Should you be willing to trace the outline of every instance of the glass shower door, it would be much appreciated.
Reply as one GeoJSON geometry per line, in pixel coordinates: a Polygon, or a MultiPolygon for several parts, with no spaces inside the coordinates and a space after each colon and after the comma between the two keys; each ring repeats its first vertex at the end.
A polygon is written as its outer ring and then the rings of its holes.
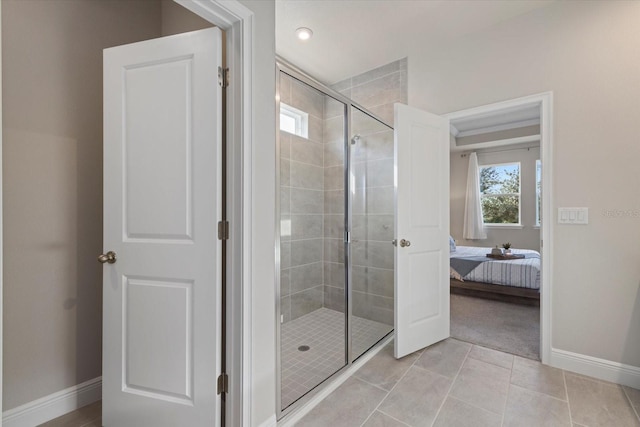
{"type": "Polygon", "coordinates": [[[280,113],[279,118],[279,188],[280,192],[279,215],[279,270],[280,278],[279,313],[280,410],[284,410],[347,364],[346,347],[346,332],[344,242],[345,216],[344,202],[346,105],[284,72],[279,72],[280,113]]]}
{"type": "Polygon", "coordinates": [[[349,187],[352,211],[351,246],[350,250],[351,264],[351,285],[352,314],[351,323],[352,355],[354,360],[365,352],[393,330],[394,320],[394,247],[392,243],[394,236],[394,136],[393,129],[362,111],[354,107],[351,116],[351,133],[349,187]]]}

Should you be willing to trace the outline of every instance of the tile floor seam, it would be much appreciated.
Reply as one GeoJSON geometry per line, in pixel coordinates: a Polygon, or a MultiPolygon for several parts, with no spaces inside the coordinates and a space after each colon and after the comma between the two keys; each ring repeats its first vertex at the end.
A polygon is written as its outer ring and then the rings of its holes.
{"type": "Polygon", "coordinates": [[[379,412],[392,419],[395,421],[399,422],[399,423],[408,427],[412,427],[411,425],[404,422],[398,419],[379,409],[377,409],[372,412],[372,416],[375,412],[379,412]]]}
{"type": "Polygon", "coordinates": [[[639,421],[640,421],[640,416],[629,396],[625,387],[621,387],[626,398],[639,421]]]}
{"type": "MultiPolygon", "coordinates": [[[[448,379],[452,379],[440,373],[436,372],[433,371],[423,367],[421,366],[413,365],[410,367],[414,367],[418,369],[429,373],[430,374],[440,377],[441,377],[448,379]]],[[[466,362],[466,357],[465,360],[466,362]]],[[[457,378],[457,373],[456,376],[457,378]]]]}
{"type": "Polygon", "coordinates": [[[510,384],[510,386],[513,386],[531,393],[533,393],[540,396],[550,398],[558,401],[564,403],[569,403],[568,400],[563,400],[545,393],[534,390],[532,390],[517,384],[510,384]]]}
{"type": "Polygon", "coordinates": [[[447,399],[451,399],[456,400],[459,402],[463,403],[463,404],[487,413],[493,415],[499,415],[499,414],[471,403],[469,403],[459,398],[449,395],[447,395],[447,399]]]}
{"type": "MultiPolygon", "coordinates": [[[[489,364],[493,366],[496,366],[505,369],[509,369],[511,372],[512,368],[507,368],[496,363],[495,363],[477,358],[478,357],[469,356],[471,359],[489,364]]],[[[512,365],[513,367],[513,362],[512,365]]]]}
{"type": "Polygon", "coordinates": [[[568,406],[570,425],[572,426],[574,425],[572,417],[571,406],[571,404],[569,400],[568,389],[567,383],[566,380],[566,371],[562,369],[563,381],[565,389],[565,393],[567,401],[567,408],[568,406]]]}
{"type": "Polygon", "coordinates": [[[373,410],[361,425],[361,427],[365,424],[378,409],[382,403],[386,400],[396,387],[405,377],[409,371],[414,365],[415,363],[419,358],[418,356],[411,366],[409,366],[403,374],[393,386],[387,393],[384,397],[373,410]]]}
{"type": "Polygon", "coordinates": [[[506,398],[500,425],[502,427],[504,426],[504,424],[506,413],[506,408],[508,403],[509,397],[509,393],[511,389],[512,384],[511,383],[513,375],[513,369],[515,365],[515,361],[516,359],[514,355],[512,362],[510,371],[506,398]]]}
{"type": "MultiPolygon", "coordinates": [[[[451,382],[451,383],[437,411],[431,424],[432,427],[437,420],[444,405],[450,395],[452,389],[462,369],[466,362],[473,347],[472,344],[468,349],[464,359],[451,382]]],[[[460,399],[456,399],[463,402],[466,404],[468,403],[460,399]]]]}
{"type": "MultiPolygon", "coordinates": [[[[378,385],[371,383],[364,379],[357,376],[357,370],[353,375],[354,378],[359,380],[380,390],[386,392],[384,393],[389,393],[389,392],[378,385]]],[[[386,399],[386,396],[385,397],[386,399]]]]}

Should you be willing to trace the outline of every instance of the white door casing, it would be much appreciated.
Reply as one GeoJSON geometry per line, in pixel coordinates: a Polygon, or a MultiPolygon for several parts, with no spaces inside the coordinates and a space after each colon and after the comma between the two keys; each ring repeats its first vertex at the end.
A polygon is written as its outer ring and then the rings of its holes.
{"type": "Polygon", "coordinates": [[[449,252],[448,248],[449,224],[449,120],[402,104],[395,104],[394,112],[395,138],[396,238],[395,261],[395,357],[399,358],[449,337],[450,316],[449,297],[449,252]]]}
{"type": "Polygon", "coordinates": [[[221,64],[221,32],[216,27],[204,30],[107,49],[104,53],[104,250],[117,253],[117,263],[105,264],[103,278],[103,426],[132,426],[219,425],[220,402],[215,387],[220,365],[220,244],[217,238],[217,222],[221,217],[221,89],[217,82],[217,69],[221,64]]]}

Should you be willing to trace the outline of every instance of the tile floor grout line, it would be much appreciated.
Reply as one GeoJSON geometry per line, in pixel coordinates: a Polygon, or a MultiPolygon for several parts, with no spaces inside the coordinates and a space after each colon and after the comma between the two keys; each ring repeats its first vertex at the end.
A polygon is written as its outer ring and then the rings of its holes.
{"type": "Polygon", "coordinates": [[[624,386],[621,386],[623,392],[626,398],[639,421],[640,421],[640,416],[626,390],[624,386]]]}
{"type": "Polygon", "coordinates": [[[404,422],[392,416],[381,410],[377,409],[372,413],[379,412],[392,419],[395,421],[396,421],[403,425],[410,427],[412,427],[411,425],[404,422]]]}
{"type": "Polygon", "coordinates": [[[530,389],[521,385],[515,384],[510,384],[510,385],[523,390],[529,393],[531,393],[541,397],[550,398],[559,402],[566,403],[568,403],[568,400],[563,400],[557,397],[550,395],[546,393],[530,389]]]}
{"type": "Polygon", "coordinates": [[[567,408],[568,406],[570,425],[572,426],[574,425],[572,417],[571,406],[569,399],[567,382],[566,381],[566,377],[565,372],[567,372],[563,369],[562,371],[563,381],[565,388],[565,393],[567,401],[567,408]]]}
{"type": "MultiPolygon", "coordinates": [[[[361,427],[365,424],[378,409],[383,402],[387,399],[396,387],[405,377],[409,371],[415,364],[417,360],[422,356],[422,352],[406,370],[403,374],[393,386],[387,393],[387,394],[378,404],[364,421],[361,425],[361,427]]],[[[395,335],[393,339],[395,340],[395,335]]],[[[379,411],[383,413],[385,412],[379,411]]]]}
{"type": "Polygon", "coordinates": [[[469,355],[472,349],[474,344],[472,344],[467,351],[464,359],[456,373],[445,395],[443,400],[440,405],[431,424],[432,427],[437,420],[444,405],[450,395],[450,393],[461,371],[469,357],[469,355]]]}
{"type": "Polygon", "coordinates": [[[512,362],[511,368],[510,371],[506,397],[500,424],[503,427],[505,419],[507,406],[509,398],[509,396],[512,384],[511,381],[512,381],[513,373],[514,368],[516,359],[514,355],[512,362]]]}
{"type": "Polygon", "coordinates": [[[353,374],[353,377],[367,384],[377,388],[378,389],[385,392],[385,393],[389,393],[389,391],[384,389],[378,385],[372,383],[364,379],[357,376],[357,370],[356,373],[353,374]]]}

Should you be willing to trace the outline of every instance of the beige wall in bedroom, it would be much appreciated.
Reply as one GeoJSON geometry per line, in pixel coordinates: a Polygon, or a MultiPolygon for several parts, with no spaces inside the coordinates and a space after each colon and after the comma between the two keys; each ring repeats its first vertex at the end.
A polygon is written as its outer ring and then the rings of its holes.
{"type": "Polygon", "coordinates": [[[553,120],[553,174],[554,178],[553,201],[556,207],[589,207],[589,224],[582,226],[559,225],[554,211],[555,234],[553,241],[544,243],[553,247],[553,271],[552,344],[554,348],[640,367],[640,192],[637,161],[640,151],[637,134],[640,106],[640,2],[622,1],[601,1],[597,2],[559,2],[464,38],[435,50],[409,56],[409,104],[440,114],[546,91],[554,91],[553,120]]]}
{"type": "Polygon", "coordinates": [[[536,160],[540,158],[540,150],[538,146],[534,146],[527,148],[517,149],[509,148],[499,151],[477,151],[479,166],[493,164],[520,162],[521,166],[521,228],[510,228],[486,227],[487,239],[483,240],[463,240],[463,224],[469,156],[457,152],[451,153],[450,162],[450,232],[458,245],[484,247],[502,246],[504,242],[510,242],[514,248],[540,250],[540,229],[535,224],[536,193],[535,188],[535,168],[536,160]]]}
{"type": "Polygon", "coordinates": [[[4,279],[3,410],[8,410],[88,380],[101,376],[102,266],[95,260],[102,247],[102,49],[203,27],[203,21],[176,4],[164,4],[159,0],[61,0],[2,0],[3,126],[4,279]]]}
{"type": "Polygon", "coordinates": [[[161,4],[161,35],[166,36],[213,27],[214,25],[208,21],[193,13],[177,3],[173,0],[160,0],[161,4]]]}
{"type": "Polygon", "coordinates": [[[24,1],[2,0],[3,107],[4,117],[3,135],[4,268],[4,379],[3,410],[7,410],[101,375],[102,268],[95,258],[102,250],[102,48],[157,37],[160,32],[160,4],[147,1],[24,1]]]}

